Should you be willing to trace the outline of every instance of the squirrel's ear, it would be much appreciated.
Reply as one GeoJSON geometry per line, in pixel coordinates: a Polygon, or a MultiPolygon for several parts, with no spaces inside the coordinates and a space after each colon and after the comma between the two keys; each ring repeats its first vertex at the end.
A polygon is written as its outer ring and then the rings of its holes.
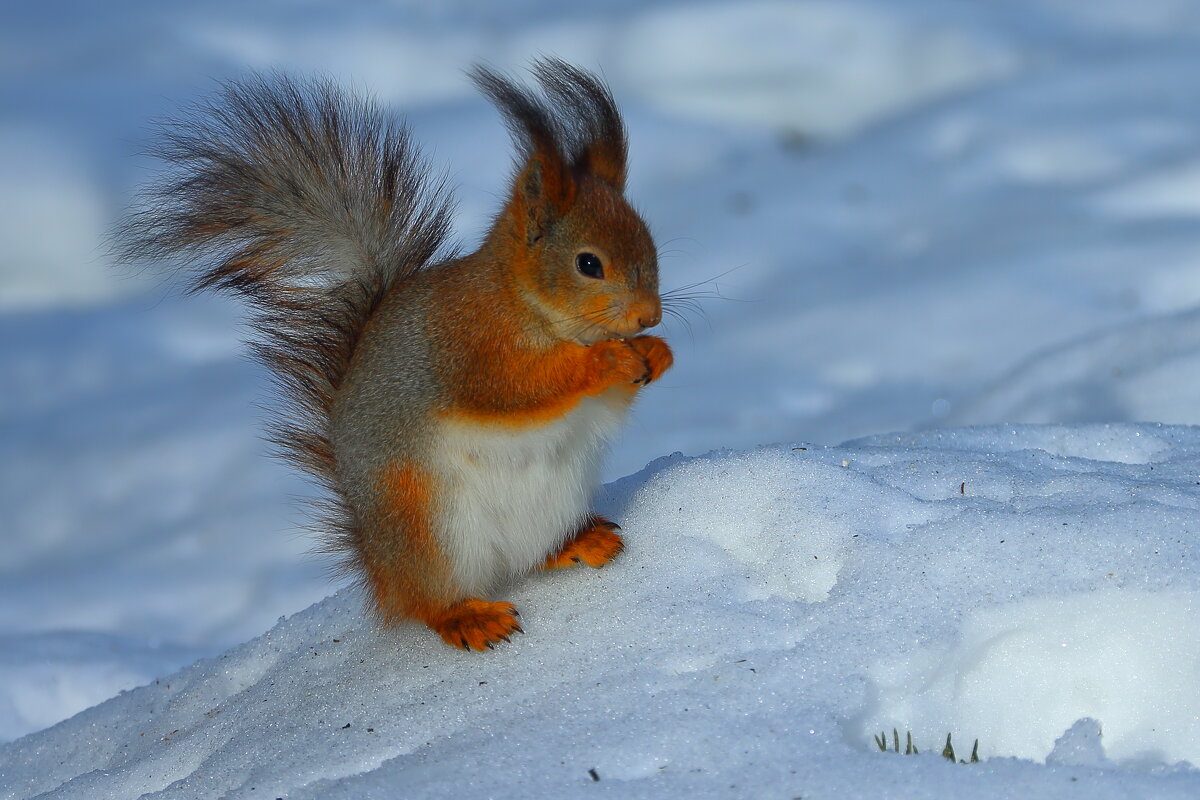
{"type": "Polygon", "coordinates": [[[576,185],[570,169],[560,155],[552,149],[539,147],[529,156],[514,182],[514,193],[517,206],[522,211],[527,243],[532,244],[541,238],[552,224],[567,213],[576,196],[576,185]]]}
{"type": "Polygon", "coordinates": [[[611,91],[597,76],[557,58],[543,58],[534,63],[534,72],[570,135],[569,140],[573,168],[580,174],[590,174],[609,184],[618,191],[623,191],[626,177],[627,149],[627,136],[624,124],[611,91]]]}
{"type": "Polygon", "coordinates": [[[589,173],[611,185],[619,192],[624,191],[626,178],[626,150],[625,141],[597,140],[583,150],[577,157],[575,166],[577,170],[583,173],[589,173]]]}
{"type": "Polygon", "coordinates": [[[526,239],[531,244],[539,239],[553,222],[567,212],[575,198],[576,186],[571,166],[562,154],[563,128],[550,108],[535,95],[499,73],[482,66],[476,66],[470,73],[478,88],[500,109],[522,160],[513,188],[514,209],[526,231],[526,239]]]}

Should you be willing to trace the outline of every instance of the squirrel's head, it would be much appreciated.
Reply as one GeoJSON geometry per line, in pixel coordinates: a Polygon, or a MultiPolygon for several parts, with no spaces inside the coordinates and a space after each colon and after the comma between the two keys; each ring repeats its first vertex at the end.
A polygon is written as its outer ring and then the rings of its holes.
{"type": "Polygon", "coordinates": [[[518,162],[510,197],[493,228],[522,296],[540,314],[554,337],[587,345],[605,339],[631,337],[661,322],[656,246],[645,223],[624,197],[627,146],[623,122],[608,89],[594,76],[555,58],[536,61],[533,70],[546,96],[539,97],[494,72],[478,66],[472,74],[477,85],[502,111],[518,148],[518,162]]]}

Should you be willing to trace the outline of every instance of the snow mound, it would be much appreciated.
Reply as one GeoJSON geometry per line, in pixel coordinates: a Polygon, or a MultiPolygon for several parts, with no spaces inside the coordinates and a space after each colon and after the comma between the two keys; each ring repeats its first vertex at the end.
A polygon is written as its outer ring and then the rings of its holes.
{"type": "Polygon", "coordinates": [[[758,2],[735,5],[680,6],[653,12],[631,26],[621,51],[633,85],[655,105],[699,119],[765,124],[806,134],[841,137],[890,115],[951,93],[1002,79],[1015,70],[1017,59],[1010,46],[997,37],[984,35],[984,26],[951,26],[944,18],[939,24],[883,2],[758,2]]]}
{"type": "Polygon", "coordinates": [[[624,525],[629,551],[603,571],[571,570],[530,577],[504,593],[520,607],[527,634],[483,657],[451,650],[417,625],[383,633],[370,627],[355,593],[347,589],[287,619],[256,639],[0,748],[0,797],[210,797],[575,796],[598,791],[626,797],[711,793],[716,786],[744,796],[876,796],[884,789],[907,797],[1124,796],[1188,797],[1200,792],[1200,773],[1177,761],[1200,763],[1197,598],[1200,594],[1200,429],[1155,425],[986,428],[874,437],[836,448],[799,445],[663,459],[605,489],[598,505],[624,525]],[[871,735],[883,727],[912,731],[923,755],[879,754],[871,735]],[[937,754],[948,731],[961,743],[980,738],[981,765],[949,766],[937,754]]]}
{"type": "Polygon", "coordinates": [[[9,740],[53,724],[72,714],[109,698],[120,691],[141,685],[194,661],[198,654],[188,649],[169,645],[151,645],[133,638],[91,633],[43,633],[0,637],[0,683],[6,690],[0,697],[0,739],[9,740]]]}
{"type": "Polygon", "coordinates": [[[1200,215],[1200,201],[1197,196],[1200,191],[1200,161],[1194,160],[1171,165],[1167,168],[1139,177],[1100,196],[1097,201],[1100,208],[1117,215],[1127,215],[1133,217],[1173,217],[1194,218],[1200,215]]]}
{"type": "Polygon", "coordinates": [[[941,419],[938,424],[965,425],[998,420],[1021,423],[1122,421],[1155,421],[1192,424],[1200,423],[1200,382],[1180,377],[1200,374],[1200,310],[1191,310],[1137,322],[1074,340],[1034,355],[941,419]]]}
{"type": "Polygon", "coordinates": [[[1090,717],[1086,717],[1079,720],[1060,737],[1056,741],[1053,749],[1046,759],[1046,764],[1055,765],[1099,767],[1111,766],[1104,753],[1102,742],[1102,731],[1099,723],[1090,717]]]}
{"type": "Polygon", "coordinates": [[[890,730],[895,726],[908,728],[923,741],[934,741],[945,730],[968,731],[995,751],[1032,759],[1044,758],[1050,750],[1061,761],[1066,757],[1056,738],[1083,716],[1102,719],[1107,736],[1099,754],[1125,761],[1142,760],[1154,762],[1200,761],[1200,694],[1187,688],[1200,680],[1200,595],[1192,591],[1144,592],[1126,589],[1032,598],[968,613],[954,644],[919,650],[901,664],[893,659],[878,665],[872,675],[878,703],[867,723],[868,730],[890,730]]]}

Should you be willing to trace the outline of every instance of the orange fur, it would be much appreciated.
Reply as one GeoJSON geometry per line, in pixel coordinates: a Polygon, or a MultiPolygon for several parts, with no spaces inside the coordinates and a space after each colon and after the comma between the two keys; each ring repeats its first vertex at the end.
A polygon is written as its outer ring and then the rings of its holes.
{"type": "Polygon", "coordinates": [[[644,359],[649,371],[648,376],[643,382],[647,384],[656,380],[673,365],[673,354],[666,342],[659,337],[646,335],[633,338],[629,342],[632,349],[644,359]]]}
{"type": "Polygon", "coordinates": [[[434,506],[435,495],[431,479],[411,465],[394,465],[384,470],[379,482],[383,527],[392,537],[394,544],[380,550],[368,549],[378,557],[367,559],[366,570],[376,609],[386,624],[394,624],[406,618],[421,620],[440,635],[448,644],[468,650],[483,650],[521,631],[515,607],[510,603],[485,601],[477,598],[460,599],[453,596],[448,564],[429,527],[429,516],[434,506]]]}
{"type": "Polygon", "coordinates": [[[418,618],[439,634],[446,643],[462,649],[480,651],[491,648],[500,641],[508,641],[511,634],[524,632],[518,620],[516,609],[511,603],[486,601],[476,598],[468,598],[443,609],[426,613],[418,618]]]}
{"type": "MultiPolygon", "coordinates": [[[[624,141],[617,138],[593,141],[572,165],[563,160],[557,144],[534,126],[529,132],[529,150],[513,181],[509,197],[479,251],[426,274],[437,302],[423,311],[428,313],[441,396],[434,412],[439,419],[521,430],[548,426],[571,414],[585,398],[601,396],[617,386],[624,390],[606,395],[615,403],[630,403],[640,388],[657,379],[672,365],[672,353],[662,338],[637,335],[661,321],[654,247],[644,223],[619,194],[624,184],[624,141]],[[587,278],[574,269],[577,252],[592,252],[604,265],[603,279],[587,278]]],[[[367,561],[367,576],[382,619],[389,624],[406,617],[424,622],[451,645],[480,651],[520,630],[512,605],[463,595],[450,579],[454,571],[429,528],[441,488],[411,465],[397,465],[387,471],[381,483],[387,522],[365,549],[379,549],[381,557],[367,561]]],[[[617,525],[595,515],[555,553],[546,555],[542,568],[558,568],[580,563],[600,568],[624,549],[617,525]]],[[[364,337],[388,337],[368,319],[364,337]]],[[[391,291],[404,294],[409,287],[398,283],[391,291]]]]}
{"type": "Polygon", "coordinates": [[[649,368],[645,357],[628,342],[614,340],[599,342],[587,347],[571,342],[556,342],[537,349],[526,346],[517,326],[494,314],[488,337],[473,337],[465,342],[459,357],[462,379],[448,386],[453,402],[451,414],[458,417],[521,426],[536,426],[557,420],[575,408],[582,398],[598,395],[614,385],[632,384],[645,376],[649,368]]]}
{"type": "Polygon", "coordinates": [[[628,138],[614,98],[598,78],[555,58],[533,63],[540,94],[482,66],[472,72],[476,84],[506,118],[519,160],[502,207],[477,251],[452,257],[444,249],[452,217],[449,195],[428,174],[406,133],[375,106],[324,82],[260,76],[229,84],[214,102],[200,107],[211,118],[179,121],[162,152],[182,175],[162,183],[126,228],[128,254],[156,258],[179,254],[195,262],[192,287],[231,291],[246,298],[255,314],[256,352],[279,378],[285,397],[273,436],[290,458],[329,491],[329,551],[345,552],[344,562],[367,587],[376,616],[384,625],[419,619],[456,647],[483,650],[521,630],[512,605],[483,599],[502,579],[538,567],[606,564],[623,549],[616,525],[595,515],[577,532],[569,528],[588,514],[587,499],[606,440],[615,434],[625,404],[672,365],[671,349],[660,338],[640,335],[661,322],[657,250],[648,227],[624,196],[628,138]],[[446,420],[481,424],[451,427],[446,420]]]}
{"type": "Polygon", "coordinates": [[[430,528],[436,495],[431,478],[413,465],[394,464],[384,470],[378,481],[378,518],[370,528],[370,536],[364,537],[363,564],[377,614],[385,624],[395,624],[405,618],[425,618],[435,614],[457,599],[452,595],[449,566],[430,528]]]}
{"type": "Polygon", "coordinates": [[[559,552],[549,555],[542,565],[543,569],[558,569],[574,566],[581,563],[594,568],[600,568],[614,559],[624,548],[623,538],[616,531],[620,530],[618,525],[598,515],[593,515],[583,527],[565,543],[559,552]]]}

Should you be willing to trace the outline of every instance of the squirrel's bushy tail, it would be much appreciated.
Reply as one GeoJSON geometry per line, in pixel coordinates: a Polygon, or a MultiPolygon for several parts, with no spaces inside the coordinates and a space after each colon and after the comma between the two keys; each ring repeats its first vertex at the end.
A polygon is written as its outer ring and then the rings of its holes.
{"type": "Polygon", "coordinates": [[[125,258],[141,260],[182,259],[191,266],[191,289],[218,288],[245,296],[254,313],[255,353],[272,369],[284,396],[284,407],[275,418],[271,436],[286,456],[333,492],[332,521],[343,533],[351,523],[342,504],[328,432],[329,411],[363,328],[386,292],[432,261],[447,239],[452,202],[440,183],[433,183],[405,129],[387,118],[374,103],[343,92],[327,80],[303,81],[274,74],[226,84],[212,100],[197,105],[186,118],[165,122],[158,153],[173,169],[145,194],[143,209],[130,216],[118,233],[118,246],[125,258]]]}

